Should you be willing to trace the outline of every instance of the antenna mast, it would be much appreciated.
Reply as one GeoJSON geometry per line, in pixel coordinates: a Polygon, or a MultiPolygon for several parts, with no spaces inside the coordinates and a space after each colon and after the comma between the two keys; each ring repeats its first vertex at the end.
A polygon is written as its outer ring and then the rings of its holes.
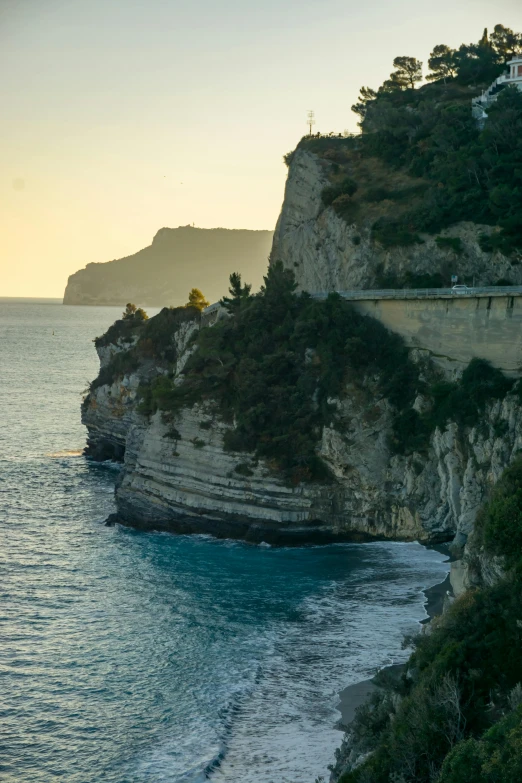
{"type": "Polygon", "coordinates": [[[312,129],[315,124],[315,114],[313,110],[309,110],[307,114],[307,123],[309,127],[309,134],[311,137],[312,133],[312,129]]]}

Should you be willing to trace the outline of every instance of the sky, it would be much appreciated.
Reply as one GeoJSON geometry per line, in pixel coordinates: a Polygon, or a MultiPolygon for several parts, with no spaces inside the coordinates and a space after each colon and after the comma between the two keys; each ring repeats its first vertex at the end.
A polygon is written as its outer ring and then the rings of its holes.
{"type": "Polygon", "coordinates": [[[518,0],[438,0],[434,2],[411,0],[183,0],[0,0],[0,296],[62,297],[68,276],[90,262],[103,262],[130,254],[148,245],[159,227],[192,224],[202,227],[273,229],[282,203],[286,173],[283,157],[306,132],[306,111],[315,110],[317,131],[355,131],[357,119],[350,109],[362,84],[377,88],[390,73],[394,56],[411,55],[426,63],[434,44],[455,45],[478,40],[484,28],[500,24],[522,31],[522,3],[518,0]]]}

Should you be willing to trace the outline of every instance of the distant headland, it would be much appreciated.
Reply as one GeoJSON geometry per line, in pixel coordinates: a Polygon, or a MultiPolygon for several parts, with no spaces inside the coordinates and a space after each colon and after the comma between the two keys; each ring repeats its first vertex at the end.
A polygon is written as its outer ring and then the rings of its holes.
{"type": "Polygon", "coordinates": [[[236,270],[256,288],[261,284],[263,275],[266,271],[273,235],[273,231],[216,228],[210,229],[197,228],[189,225],[176,228],[161,228],[154,237],[151,245],[130,256],[104,263],[91,263],[69,277],[64,296],[64,304],[77,305],[123,305],[129,301],[137,301],[149,306],[169,306],[184,304],[187,291],[196,286],[202,289],[212,302],[217,300],[226,292],[231,268],[236,270]]]}

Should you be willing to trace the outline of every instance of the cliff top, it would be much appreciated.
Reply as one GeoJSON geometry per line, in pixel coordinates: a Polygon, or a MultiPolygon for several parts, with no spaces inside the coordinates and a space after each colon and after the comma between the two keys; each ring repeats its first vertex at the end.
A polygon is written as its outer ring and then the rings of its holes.
{"type": "MultiPolygon", "coordinates": [[[[415,245],[422,242],[421,233],[435,233],[463,220],[495,228],[481,237],[481,249],[487,252],[498,250],[518,262],[522,255],[522,93],[515,87],[505,87],[488,110],[488,120],[482,128],[472,116],[471,99],[503,71],[513,42],[522,46],[522,37],[498,25],[491,37],[484,36],[477,44],[462,45],[457,51],[441,45],[435,47],[430,58],[429,83],[417,88],[422,64],[413,58],[397,57],[394,62],[396,69],[378,90],[362,87],[359,101],[353,108],[360,118],[361,135],[347,138],[307,136],[297,146],[321,158],[330,184],[323,190],[323,201],[348,223],[371,224],[373,239],[384,247],[415,245]]],[[[290,166],[295,153],[289,153],[285,159],[290,166]]]]}

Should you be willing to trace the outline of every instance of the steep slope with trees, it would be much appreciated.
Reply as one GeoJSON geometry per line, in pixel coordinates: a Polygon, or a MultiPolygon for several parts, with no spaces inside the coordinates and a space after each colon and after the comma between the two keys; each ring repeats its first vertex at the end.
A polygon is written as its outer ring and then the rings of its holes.
{"type": "Polygon", "coordinates": [[[349,302],[334,294],[322,302],[297,292],[293,274],[277,263],[270,266],[261,291],[253,296],[238,274],[232,275],[229,295],[222,300],[228,313],[209,328],[195,307],[165,309],[149,320],[122,319],[95,343],[103,366],[82,407],[83,420],[89,430],[89,454],[101,459],[114,454],[126,462],[117,493],[118,513],[124,523],[187,532],[202,532],[282,543],[343,539],[386,538],[465,541],[473,525],[476,510],[488,488],[522,445],[522,411],[518,380],[510,379],[484,361],[473,359],[458,381],[448,382],[422,351],[409,352],[401,338],[373,319],[359,314],[349,302]]]}
{"type": "Polygon", "coordinates": [[[300,286],[306,290],[365,287],[435,287],[449,284],[452,274],[471,284],[522,283],[522,93],[513,87],[505,87],[489,110],[489,118],[481,130],[471,113],[471,101],[501,73],[511,51],[522,48],[521,36],[499,25],[489,39],[485,32],[479,44],[462,45],[457,51],[441,44],[434,47],[429,60],[429,83],[418,87],[422,64],[409,56],[394,59],[395,70],[377,91],[365,86],[353,109],[358,115],[362,135],[348,138],[304,137],[295,151],[286,156],[289,172],[285,200],[274,239],[273,257],[295,271],[300,286]]]}

